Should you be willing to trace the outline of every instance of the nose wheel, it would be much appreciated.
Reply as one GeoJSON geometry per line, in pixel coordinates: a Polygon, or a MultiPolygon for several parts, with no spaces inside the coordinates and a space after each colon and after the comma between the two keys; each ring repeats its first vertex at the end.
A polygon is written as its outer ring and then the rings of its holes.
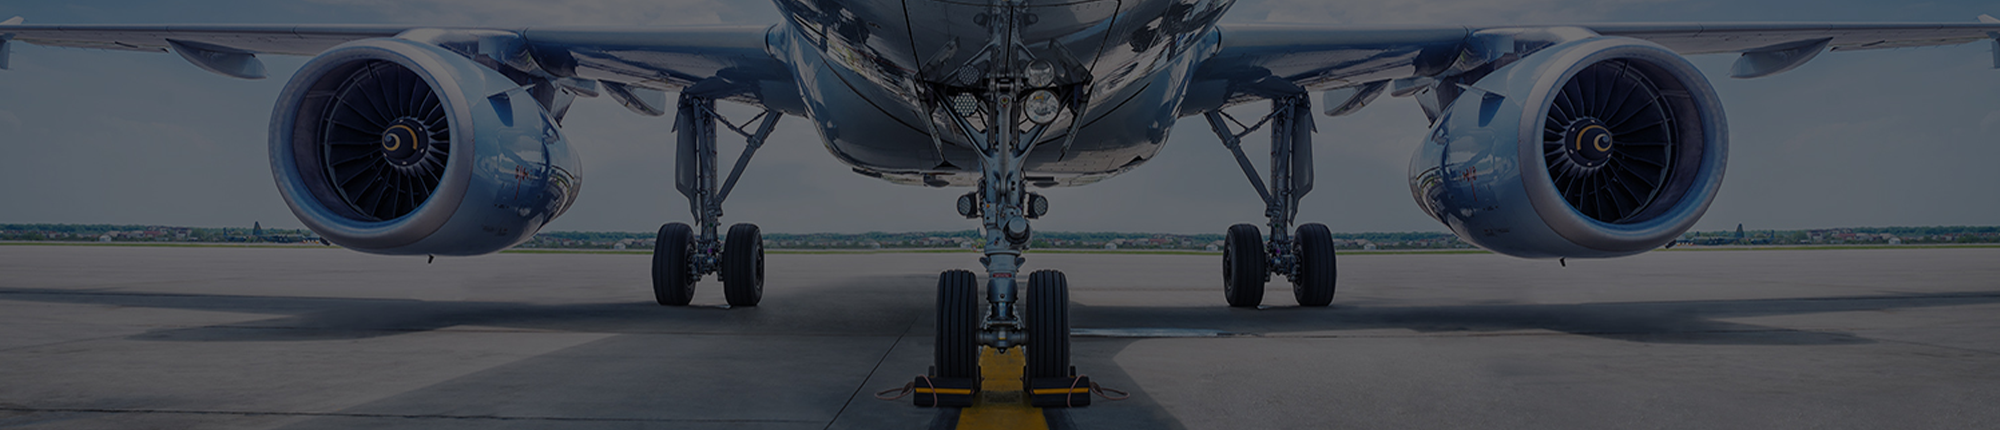
{"type": "Polygon", "coordinates": [[[1032,272],[1029,279],[1026,312],[1029,343],[1026,347],[1026,366],[1025,377],[1030,379],[1075,376],[1070,362],[1069,303],[1066,277],[1062,272],[1050,270],[1032,272]]]}
{"type": "Polygon", "coordinates": [[[912,401],[916,406],[933,407],[961,407],[973,405],[980,386],[980,341],[982,312],[979,305],[978,276],[968,270],[952,270],[941,273],[938,280],[934,344],[934,363],[927,374],[918,377],[910,384],[912,401]]]}
{"type": "Polygon", "coordinates": [[[938,294],[933,377],[977,379],[979,372],[978,366],[980,321],[981,317],[976,274],[965,270],[951,270],[941,274],[938,283],[938,294]]]}

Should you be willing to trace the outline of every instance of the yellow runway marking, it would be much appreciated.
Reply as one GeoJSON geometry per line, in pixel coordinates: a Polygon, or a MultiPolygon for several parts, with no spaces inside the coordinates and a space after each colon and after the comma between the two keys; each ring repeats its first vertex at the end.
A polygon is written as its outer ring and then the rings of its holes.
{"type": "Polygon", "coordinates": [[[1030,406],[1029,397],[1025,394],[1022,379],[1025,363],[1023,348],[1016,347],[1002,355],[991,348],[981,348],[980,366],[982,375],[981,390],[973,405],[962,409],[957,428],[963,430],[988,429],[1048,429],[1047,423],[1040,409],[1030,406]]]}

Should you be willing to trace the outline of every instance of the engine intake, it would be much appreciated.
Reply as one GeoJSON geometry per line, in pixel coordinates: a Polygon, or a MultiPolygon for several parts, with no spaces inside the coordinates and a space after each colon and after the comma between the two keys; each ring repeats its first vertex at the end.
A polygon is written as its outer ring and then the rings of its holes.
{"type": "Polygon", "coordinates": [[[371,254],[477,255],[498,251],[525,241],[572,203],[580,186],[580,167],[550,115],[523,87],[498,72],[438,46],[409,40],[384,38],[348,42],[308,61],[283,89],[273,113],[270,147],[273,172],[280,192],[298,219],[330,242],[371,254]]]}
{"type": "Polygon", "coordinates": [[[1624,256],[1661,247],[1692,227],[1715,197],[1726,164],[1727,130],[1720,102],[1709,82],[1684,58],[1654,43],[1622,37],[1594,37],[1555,45],[1493,71],[1469,87],[1445,109],[1411,163],[1411,190],[1422,208],[1467,241],[1498,253],[1531,258],[1624,256]]]}

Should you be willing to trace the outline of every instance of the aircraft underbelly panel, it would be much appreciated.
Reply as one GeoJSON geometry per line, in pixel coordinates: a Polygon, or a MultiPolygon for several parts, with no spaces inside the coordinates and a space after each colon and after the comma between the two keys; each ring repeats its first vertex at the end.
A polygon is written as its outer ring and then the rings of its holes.
{"type": "MultiPolygon", "coordinates": [[[[792,23],[788,49],[804,97],[829,152],[860,173],[900,183],[967,186],[977,184],[979,164],[968,136],[948,126],[950,120],[928,115],[930,93],[967,91],[985,84],[962,81],[1010,67],[996,62],[993,28],[1003,10],[983,3],[930,0],[829,2],[782,0],[778,2],[792,23]]],[[[1062,114],[1024,162],[1029,183],[1040,186],[1068,186],[1092,183],[1137,166],[1157,153],[1171,127],[1196,56],[1193,47],[1229,2],[1206,2],[1192,8],[1161,0],[1092,0],[1088,1],[1026,1],[1013,19],[1022,23],[1019,42],[1026,59],[1057,64],[1056,86],[1084,87],[1081,115],[1062,114]]]]}
{"type": "MultiPolygon", "coordinates": [[[[854,76],[838,68],[822,65],[802,70],[801,81],[823,142],[834,157],[868,175],[907,184],[947,183],[953,186],[972,186],[978,181],[978,159],[971,149],[955,144],[943,145],[942,157],[922,124],[911,124],[909,118],[888,112],[896,107],[871,102],[869,86],[850,84],[854,76]]],[[[1159,74],[1154,83],[1138,86],[1123,97],[1128,101],[1081,126],[1074,141],[1064,135],[1050,136],[1026,160],[1025,169],[1032,182],[1042,186],[1071,186],[1092,183],[1117,174],[1149,159],[1160,150],[1175,118],[1172,100],[1178,92],[1178,79],[1170,74],[1159,74]]]]}

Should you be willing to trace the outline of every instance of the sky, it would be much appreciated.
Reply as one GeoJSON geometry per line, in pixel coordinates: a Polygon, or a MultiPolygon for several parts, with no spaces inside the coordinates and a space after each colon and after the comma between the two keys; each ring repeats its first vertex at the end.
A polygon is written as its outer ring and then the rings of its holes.
{"type": "MultiPolygon", "coordinates": [[[[1731,54],[1692,57],[1718,89],[1729,119],[1731,159],[1722,191],[1696,230],[1757,229],[2000,224],[2000,97],[2000,70],[1993,70],[1992,43],[1828,54],[1794,71],[1756,80],[1727,79],[1731,54]]],[[[269,112],[277,93],[306,57],[264,56],[272,79],[241,81],[201,71],[174,55],[15,46],[11,71],[0,71],[0,215],[0,223],[79,223],[299,227],[273,185],[267,157],[269,112]]],[[[766,24],[780,19],[770,2],[730,0],[617,0],[558,2],[527,0],[389,0],[45,1],[0,0],[0,19],[18,15],[33,23],[377,23],[462,26],[766,24]]],[[[1461,0],[1242,0],[1224,22],[1478,25],[1601,22],[1737,22],[1744,21],[1973,22],[1978,14],[2000,14],[1991,1],[1461,0]]],[[[755,222],[771,233],[961,230],[978,226],[954,214],[954,198],[967,190],[900,186],[855,174],[830,156],[803,118],[787,118],[754,160],[726,206],[725,222],[755,222]]],[[[1128,173],[1091,186],[1041,190],[1051,200],[1051,213],[1036,222],[1037,230],[1219,233],[1234,223],[1263,224],[1262,204],[1218,140],[1198,117],[1182,120],[1158,158],[1128,173]]],[[[1445,231],[1415,206],[1407,182],[1409,160],[1429,124],[1412,99],[1383,98],[1355,116],[1317,118],[1317,189],[1305,199],[1299,221],[1325,223],[1336,232],[1445,231]]],[[[604,98],[579,100],[563,126],[583,165],[583,193],[569,212],[546,227],[550,231],[652,231],[664,222],[689,220],[685,199],[672,190],[671,117],[643,117],[604,98]]],[[[742,141],[721,141],[722,165],[729,166],[742,141]]],[[[756,111],[724,104],[724,113],[741,121],[756,111]]],[[[1260,161],[1268,148],[1253,139],[1245,149],[1260,161]]],[[[1256,117],[1266,104],[1233,110],[1237,116],[1256,117]]]]}

